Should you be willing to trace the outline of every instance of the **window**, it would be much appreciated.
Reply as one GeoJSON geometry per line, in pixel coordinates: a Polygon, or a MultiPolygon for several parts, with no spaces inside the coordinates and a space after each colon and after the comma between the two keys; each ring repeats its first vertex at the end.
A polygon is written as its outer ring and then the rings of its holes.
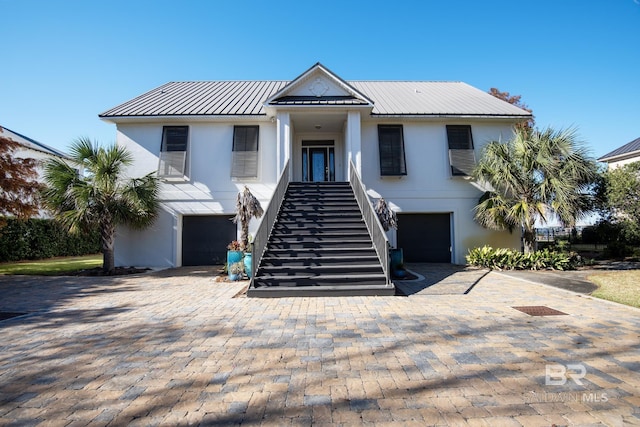
{"type": "Polygon", "coordinates": [[[452,176],[470,176],[476,164],[471,128],[469,125],[446,125],[448,141],[450,166],[452,176]]]}
{"type": "Polygon", "coordinates": [[[232,165],[231,176],[234,178],[257,178],[258,172],[258,146],[259,126],[234,126],[232,165]]]}
{"type": "Polygon", "coordinates": [[[188,126],[164,126],[161,147],[158,172],[158,177],[169,177],[180,178],[184,177],[186,170],[186,160],[188,137],[188,126]]]}
{"type": "Polygon", "coordinates": [[[402,125],[378,125],[379,146],[380,164],[380,172],[382,176],[399,176],[407,174],[406,167],[403,136],[403,129],[402,125]]]}

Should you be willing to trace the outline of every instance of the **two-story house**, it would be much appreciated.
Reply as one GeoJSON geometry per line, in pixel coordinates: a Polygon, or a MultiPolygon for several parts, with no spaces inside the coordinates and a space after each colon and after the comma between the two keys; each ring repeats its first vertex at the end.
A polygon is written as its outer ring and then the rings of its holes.
{"type": "MultiPolygon", "coordinates": [[[[397,213],[400,226],[387,234],[391,245],[403,248],[405,261],[463,263],[468,249],[485,244],[501,247],[520,248],[519,235],[483,229],[473,220],[473,209],[482,193],[469,175],[484,145],[491,140],[511,138],[514,124],[529,119],[530,113],[461,82],[405,81],[346,81],[319,63],[291,81],[204,81],[170,82],[100,114],[100,119],[117,124],[117,143],[128,147],[137,158],[131,175],[141,175],[155,170],[162,179],[162,212],[155,226],[143,231],[119,230],[116,243],[116,262],[121,265],[140,265],[162,267],[210,264],[223,261],[227,243],[237,237],[237,226],[230,221],[234,213],[237,194],[246,184],[265,206],[269,205],[280,177],[285,173],[287,182],[348,182],[356,171],[372,202],[383,196],[397,213]]],[[[251,231],[256,232],[259,221],[253,221],[251,231]]]]}

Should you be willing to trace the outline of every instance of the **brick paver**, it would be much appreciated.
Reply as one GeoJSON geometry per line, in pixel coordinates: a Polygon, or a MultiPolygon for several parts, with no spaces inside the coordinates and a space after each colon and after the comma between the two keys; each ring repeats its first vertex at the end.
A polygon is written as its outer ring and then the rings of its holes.
{"type": "MultiPolygon", "coordinates": [[[[0,425],[223,425],[227,424],[302,425],[316,424],[520,426],[565,425],[640,425],[640,311],[542,285],[527,283],[496,273],[471,274],[475,287],[466,286],[449,276],[441,278],[455,291],[417,292],[409,297],[359,297],[256,299],[235,297],[245,284],[214,282],[211,269],[178,269],[170,272],[114,278],[56,278],[0,277],[0,311],[27,311],[29,315],[0,322],[0,425]],[[531,317],[510,307],[541,304],[564,312],[569,316],[531,317]],[[569,367],[565,384],[545,385],[546,365],[569,367]]],[[[549,378],[562,383],[558,373],[549,378]]]]}

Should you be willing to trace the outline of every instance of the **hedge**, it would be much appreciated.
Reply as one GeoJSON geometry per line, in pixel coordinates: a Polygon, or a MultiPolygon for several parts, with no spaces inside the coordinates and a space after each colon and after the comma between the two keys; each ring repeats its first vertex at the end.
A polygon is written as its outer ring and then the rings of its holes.
{"type": "Polygon", "coordinates": [[[7,218],[7,225],[0,230],[0,262],[41,259],[62,256],[75,256],[99,253],[101,249],[100,244],[100,235],[97,230],[87,235],[83,234],[75,235],[70,234],[54,220],[48,219],[31,219],[24,221],[7,218]]]}

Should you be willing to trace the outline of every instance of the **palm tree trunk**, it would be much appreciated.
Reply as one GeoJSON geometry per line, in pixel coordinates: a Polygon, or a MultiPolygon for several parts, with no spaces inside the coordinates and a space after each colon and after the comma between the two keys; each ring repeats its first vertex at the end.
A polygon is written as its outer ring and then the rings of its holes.
{"type": "Polygon", "coordinates": [[[523,237],[524,253],[527,254],[535,252],[537,249],[537,242],[535,230],[535,226],[531,224],[527,224],[523,229],[523,237]]]}
{"type": "Polygon", "coordinates": [[[241,225],[241,241],[244,249],[248,249],[248,237],[249,233],[248,230],[249,226],[248,221],[243,221],[241,225]]]}
{"type": "Polygon", "coordinates": [[[102,226],[101,235],[103,258],[103,272],[110,274],[115,270],[114,249],[115,231],[115,227],[111,223],[111,221],[104,221],[102,226]]]}

